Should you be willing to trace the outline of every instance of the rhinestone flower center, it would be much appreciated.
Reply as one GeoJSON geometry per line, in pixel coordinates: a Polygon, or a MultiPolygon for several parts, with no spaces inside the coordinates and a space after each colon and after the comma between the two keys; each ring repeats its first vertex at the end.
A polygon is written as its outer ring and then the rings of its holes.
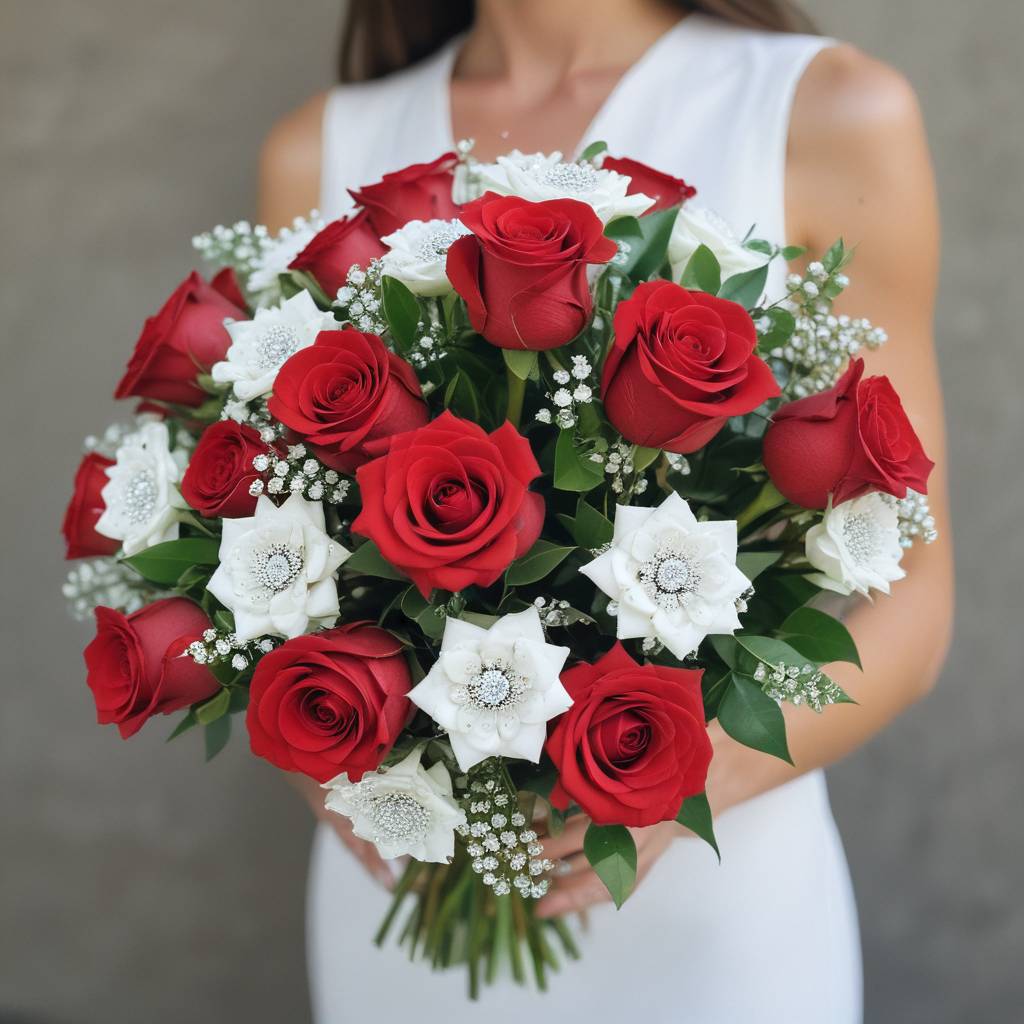
{"type": "Polygon", "coordinates": [[[844,544],[856,564],[866,564],[880,553],[880,540],[878,527],[873,517],[869,513],[859,512],[849,514],[844,518],[842,529],[844,544]]]}
{"type": "Polygon", "coordinates": [[[432,263],[445,256],[452,244],[466,232],[460,225],[446,224],[432,231],[421,240],[415,251],[418,258],[427,263],[432,263]]]}
{"type": "Polygon", "coordinates": [[[431,823],[431,813],[426,807],[410,795],[402,793],[387,793],[371,797],[368,803],[368,811],[372,820],[376,840],[391,843],[411,844],[421,841],[428,833],[431,823]]]}
{"type": "Polygon", "coordinates": [[[638,581],[650,598],[663,610],[672,611],[685,604],[688,596],[699,589],[701,578],[699,566],[683,552],[675,549],[661,549],[650,559],[641,564],[637,572],[638,581]]]}
{"type": "Polygon", "coordinates": [[[297,333],[291,326],[276,324],[268,327],[262,332],[254,347],[255,351],[256,362],[261,369],[267,370],[276,369],[298,350],[299,344],[299,338],[297,333]]]}
{"type": "Polygon", "coordinates": [[[158,496],[158,488],[156,478],[150,470],[141,470],[133,475],[127,482],[124,488],[121,501],[124,517],[132,524],[143,524],[151,518],[155,510],[158,496]]]}
{"type": "Polygon", "coordinates": [[[254,568],[254,575],[259,585],[264,589],[272,593],[279,593],[287,589],[299,576],[304,564],[301,550],[293,545],[279,543],[270,545],[258,554],[254,568]]]}
{"type": "Polygon", "coordinates": [[[527,688],[525,679],[501,661],[483,664],[481,671],[472,677],[467,684],[467,692],[469,701],[480,709],[491,711],[511,707],[519,702],[527,688]]]}
{"type": "Polygon", "coordinates": [[[594,190],[599,180],[597,170],[589,165],[573,163],[557,163],[548,168],[544,175],[543,180],[545,184],[558,189],[577,194],[587,193],[594,190]]]}

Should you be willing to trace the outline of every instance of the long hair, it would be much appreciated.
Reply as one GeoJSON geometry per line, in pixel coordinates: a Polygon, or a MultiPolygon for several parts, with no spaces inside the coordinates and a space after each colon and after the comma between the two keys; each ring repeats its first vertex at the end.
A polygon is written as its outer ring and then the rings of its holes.
{"type": "MultiPolygon", "coordinates": [[[[349,0],[342,30],[338,67],[340,80],[346,82],[374,79],[411,65],[433,53],[451,38],[470,27],[474,14],[474,0],[349,0]]],[[[791,0],[674,0],[674,5],[685,11],[698,11],[744,26],[786,32],[815,32],[814,24],[791,0]]]]}

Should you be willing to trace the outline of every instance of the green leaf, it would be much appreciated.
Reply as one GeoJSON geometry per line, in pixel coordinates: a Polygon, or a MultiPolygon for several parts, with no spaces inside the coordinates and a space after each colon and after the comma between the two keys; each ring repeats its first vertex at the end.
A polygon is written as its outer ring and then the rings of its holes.
{"type": "Polygon", "coordinates": [[[206,726],[204,731],[205,747],[205,758],[207,763],[223,750],[230,738],[231,732],[231,716],[223,715],[206,726]]]}
{"type": "Polygon", "coordinates": [[[718,719],[724,731],[739,743],[777,757],[792,764],[786,740],[785,721],[781,710],[774,700],[768,697],[753,679],[734,671],[732,675],[731,684],[722,699],[718,709],[718,719]]]}
{"type": "Polygon", "coordinates": [[[710,248],[702,244],[696,249],[685,267],[681,280],[683,287],[700,290],[712,295],[717,295],[721,284],[721,271],[718,259],[710,248]]]}
{"type": "Polygon", "coordinates": [[[778,637],[787,643],[799,653],[821,665],[836,661],[846,661],[862,668],[855,641],[844,624],[832,616],[817,609],[804,607],[792,612],[781,625],[778,637]]]}
{"type": "Polygon", "coordinates": [[[532,377],[536,379],[538,372],[538,357],[537,352],[528,350],[508,349],[502,349],[504,360],[509,370],[519,379],[525,381],[532,377]]]}
{"type": "Polygon", "coordinates": [[[768,271],[768,264],[766,263],[760,267],[734,275],[723,282],[718,293],[719,297],[736,302],[746,309],[755,307],[764,290],[768,271]]]}
{"type": "Polygon", "coordinates": [[[843,239],[839,238],[830,248],[822,258],[822,263],[828,273],[831,274],[838,270],[846,261],[847,257],[845,246],[843,239]]]}
{"type": "Polygon", "coordinates": [[[437,608],[424,598],[414,586],[406,591],[402,599],[401,608],[406,617],[416,622],[425,635],[433,639],[439,639],[443,634],[446,620],[446,616],[438,613],[437,608]]]}
{"type": "Polygon", "coordinates": [[[408,350],[415,341],[420,321],[420,308],[416,297],[403,283],[392,277],[384,276],[381,281],[383,312],[393,338],[402,349],[408,350]]]}
{"type": "Polygon", "coordinates": [[[477,422],[480,420],[480,404],[473,378],[462,370],[457,370],[447,387],[444,396],[444,405],[454,413],[477,422]]]}
{"type": "Polygon", "coordinates": [[[662,449],[635,446],[632,460],[635,474],[641,472],[651,465],[662,453],[662,449]]]}
{"type": "Polygon", "coordinates": [[[572,430],[561,430],[556,443],[554,473],[554,487],[560,490],[586,492],[601,484],[604,479],[604,473],[600,465],[585,458],[576,449],[572,430]]]}
{"type": "Polygon", "coordinates": [[[226,633],[231,633],[235,631],[235,623],[233,614],[228,609],[217,609],[212,616],[213,625],[220,631],[226,633]]]}
{"type": "Polygon", "coordinates": [[[738,646],[734,636],[723,634],[710,635],[708,639],[713,649],[721,660],[733,670],[737,665],[737,650],[738,646]]]}
{"type": "Polygon", "coordinates": [[[771,257],[775,251],[775,246],[770,242],[763,239],[752,238],[745,240],[742,247],[771,257]]]}
{"type": "Polygon", "coordinates": [[[614,530],[612,522],[581,497],[577,506],[575,518],[570,520],[571,524],[570,530],[576,543],[581,547],[589,549],[597,548],[611,541],[614,530]]]}
{"type": "Polygon", "coordinates": [[[548,576],[576,548],[569,546],[560,546],[544,540],[538,540],[528,552],[510,565],[506,573],[506,582],[508,586],[520,586],[536,582],[548,576]]]}
{"type": "Polygon", "coordinates": [[[123,559],[124,563],[130,566],[144,578],[153,583],[169,586],[176,584],[187,570],[198,565],[218,565],[219,540],[209,538],[183,538],[154,545],[136,554],[123,559]]]}
{"type": "Polygon", "coordinates": [[[807,251],[806,247],[798,245],[786,245],[781,250],[782,259],[788,262],[797,259],[807,251]]]}
{"type": "Polygon", "coordinates": [[[194,711],[190,709],[177,724],[166,740],[167,743],[183,734],[198,724],[194,711]]]}
{"type": "Polygon", "coordinates": [[[711,846],[720,861],[721,857],[714,833],[711,810],[706,794],[702,793],[685,799],[676,817],[677,821],[711,846]]]}
{"type": "Polygon", "coordinates": [[[635,885],[637,866],[637,850],[631,833],[622,825],[599,826],[591,823],[584,837],[584,852],[589,863],[608,890],[617,908],[621,907],[635,885]]]}
{"type": "Polygon", "coordinates": [[[208,725],[228,712],[230,701],[230,693],[227,688],[223,688],[214,696],[195,708],[195,717],[200,724],[208,725]]]}
{"type": "Polygon", "coordinates": [[[781,558],[782,551],[763,552],[757,551],[740,551],[737,556],[737,568],[751,581],[773,565],[781,558]]]}
{"type": "Polygon", "coordinates": [[[779,347],[783,347],[793,335],[795,328],[795,318],[790,311],[779,308],[771,308],[764,311],[758,319],[767,318],[771,325],[769,329],[759,334],[759,346],[767,351],[779,347]]]}
{"type": "Polygon", "coordinates": [[[595,141],[587,146],[578,158],[578,162],[591,161],[600,154],[606,152],[608,148],[607,143],[603,141],[595,141]]]}
{"type": "Polygon", "coordinates": [[[614,264],[615,268],[637,282],[645,280],[658,272],[666,262],[668,243],[678,210],[678,206],[648,214],[640,218],[628,217],[617,218],[605,227],[605,235],[628,246],[628,250],[621,251],[619,260],[614,264]]]}
{"type": "Polygon", "coordinates": [[[735,638],[738,644],[755,658],[769,666],[776,666],[780,661],[788,665],[818,667],[817,663],[799,652],[786,642],[772,637],[742,634],[737,634],[735,638]]]}
{"type": "Polygon", "coordinates": [[[396,569],[386,560],[372,541],[365,541],[342,564],[342,568],[356,574],[372,576],[387,579],[404,581],[408,578],[396,569]]]}

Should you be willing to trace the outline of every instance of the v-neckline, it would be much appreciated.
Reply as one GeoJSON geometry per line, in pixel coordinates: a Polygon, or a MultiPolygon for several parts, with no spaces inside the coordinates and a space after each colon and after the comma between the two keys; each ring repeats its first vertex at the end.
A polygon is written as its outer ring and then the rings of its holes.
{"type": "MultiPolygon", "coordinates": [[[[698,12],[692,12],[682,17],[655,39],[623,73],[609,91],[590,120],[571,152],[574,157],[595,141],[599,141],[602,124],[627,90],[636,82],[669,42],[690,29],[702,17],[698,12]]],[[[437,56],[438,64],[437,87],[438,128],[443,150],[448,151],[456,149],[452,101],[452,77],[456,60],[466,36],[462,33],[449,41],[437,56]]]]}

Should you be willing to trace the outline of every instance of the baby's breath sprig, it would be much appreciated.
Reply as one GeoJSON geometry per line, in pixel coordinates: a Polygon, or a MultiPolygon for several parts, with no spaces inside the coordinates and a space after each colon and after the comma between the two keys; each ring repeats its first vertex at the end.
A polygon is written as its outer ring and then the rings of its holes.
{"type": "Polygon", "coordinates": [[[126,614],[130,614],[158,598],[161,594],[145,582],[138,574],[114,558],[101,558],[79,560],[71,568],[62,587],[62,592],[67,601],[69,613],[77,621],[86,621],[90,619],[95,608],[100,605],[117,609],[126,614]]]}
{"type": "Polygon", "coordinates": [[[382,265],[380,259],[374,259],[364,268],[355,264],[350,267],[346,277],[346,284],[337,290],[334,306],[342,312],[343,322],[365,333],[382,335],[388,327],[384,318],[381,294],[382,265]]]}
{"type": "Polygon", "coordinates": [[[551,376],[556,388],[545,396],[554,408],[543,406],[536,414],[536,419],[542,423],[549,424],[553,422],[562,429],[569,429],[575,426],[579,418],[579,407],[591,404],[594,399],[595,383],[591,378],[594,370],[588,359],[582,355],[573,355],[571,369],[557,368],[551,376]]]}
{"type": "Polygon", "coordinates": [[[919,538],[926,544],[932,544],[938,537],[935,520],[931,513],[927,497],[909,488],[906,495],[902,500],[886,496],[896,506],[900,533],[900,546],[908,550],[919,538]]]}
{"type": "Polygon", "coordinates": [[[760,662],[754,672],[754,679],[761,683],[765,693],[774,700],[799,706],[806,704],[819,714],[824,707],[847,699],[841,688],[825,674],[807,664],[799,666],[779,662],[770,666],[760,662]]]}
{"type": "Polygon", "coordinates": [[[258,661],[261,656],[273,650],[276,645],[275,639],[264,637],[242,642],[235,633],[216,629],[211,627],[204,631],[200,640],[193,641],[185,651],[198,665],[212,665],[228,662],[234,670],[241,672],[258,661]]]}
{"type": "MultiPolygon", "coordinates": [[[[351,487],[351,480],[342,477],[338,471],[326,466],[310,454],[306,446],[300,442],[286,447],[283,454],[272,448],[253,457],[253,469],[267,477],[266,482],[260,478],[252,482],[249,490],[253,497],[265,493],[272,495],[298,493],[309,500],[340,504],[346,499],[351,487]]],[[[275,440],[271,433],[272,428],[265,428],[260,437],[269,444],[275,440]]]]}

